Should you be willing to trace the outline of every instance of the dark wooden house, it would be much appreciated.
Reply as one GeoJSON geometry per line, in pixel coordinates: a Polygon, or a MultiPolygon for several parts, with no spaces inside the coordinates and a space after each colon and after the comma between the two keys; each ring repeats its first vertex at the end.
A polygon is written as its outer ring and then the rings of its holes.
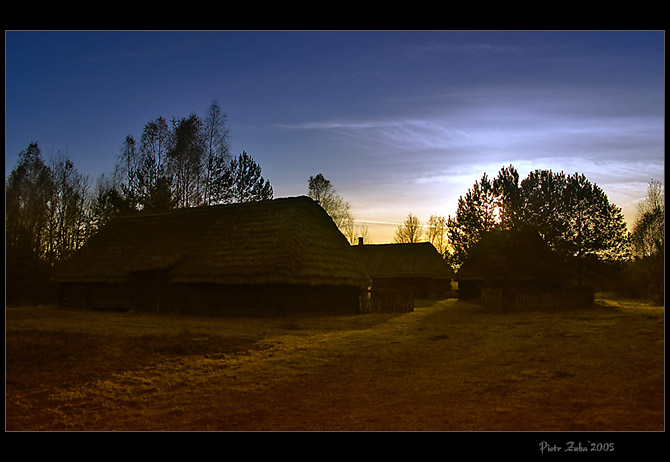
{"type": "Polygon", "coordinates": [[[352,250],[363,265],[372,280],[370,311],[413,311],[415,298],[428,299],[436,299],[447,298],[451,292],[451,282],[454,275],[452,269],[444,260],[431,243],[361,245],[352,246],[352,250]]]}
{"type": "Polygon", "coordinates": [[[468,258],[461,266],[456,274],[455,279],[458,283],[459,300],[478,300],[490,306],[515,309],[534,308],[561,308],[591,304],[594,300],[593,287],[573,287],[570,283],[569,270],[562,258],[552,251],[537,233],[530,231],[492,231],[482,236],[481,240],[470,250],[468,258]]]}
{"type": "Polygon", "coordinates": [[[307,196],[249,203],[175,210],[169,213],[121,218],[112,221],[91,238],[58,272],[60,305],[92,308],[239,315],[267,315],[298,311],[324,311],[359,312],[371,281],[351,253],[348,242],[321,206],[307,196]]]}

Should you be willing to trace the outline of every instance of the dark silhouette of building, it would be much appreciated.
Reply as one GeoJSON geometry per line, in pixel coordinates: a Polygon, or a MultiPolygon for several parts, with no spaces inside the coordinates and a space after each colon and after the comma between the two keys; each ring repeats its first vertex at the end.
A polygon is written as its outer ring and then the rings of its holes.
{"type": "Polygon", "coordinates": [[[459,300],[479,300],[487,305],[502,308],[522,309],[527,308],[567,308],[592,304],[594,300],[593,287],[573,287],[566,262],[548,246],[536,232],[529,230],[496,230],[484,234],[479,242],[470,249],[468,257],[456,274],[455,279],[458,283],[459,300]]]}
{"type": "Polygon", "coordinates": [[[59,304],[87,308],[239,315],[268,315],[298,311],[330,311],[359,312],[371,281],[351,252],[348,242],[325,211],[314,201],[306,196],[240,204],[181,209],[166,213],[115,219],[102,229],[59,269],[56,279],[59,285],[59,304]]]}
{"type": "Polygon", "coordinates": [[[414,298],[431,299],[447,298],[451,292],[451,282],[454,274],[451,268],[440,255],[431,243],[425,243],[363,245],[352,246],[352,250],[363,265],[372,280],[372,287],[370,301],[370,311],[412,311],[414,307],[414,298]]]}

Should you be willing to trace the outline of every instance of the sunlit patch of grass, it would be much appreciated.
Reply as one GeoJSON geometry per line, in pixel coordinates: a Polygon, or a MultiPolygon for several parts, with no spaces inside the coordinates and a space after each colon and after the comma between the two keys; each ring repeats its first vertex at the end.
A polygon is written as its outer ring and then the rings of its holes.
{"type": "Polygon", "coordinates": [[[647,310],[654,311],[663,310],[665,306],[658,305],[654,303],[647,301],[620,298],[608,297],[603,297],[602,294],[597,294],[596,299],[596,306],[608,308],[633,309],[638,311],[641,310],[647,310]]]}

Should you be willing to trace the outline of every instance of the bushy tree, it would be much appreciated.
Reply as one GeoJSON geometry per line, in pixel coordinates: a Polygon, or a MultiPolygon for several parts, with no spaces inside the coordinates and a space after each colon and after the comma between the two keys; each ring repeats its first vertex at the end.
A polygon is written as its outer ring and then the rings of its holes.
{"type": "Polygon", "coordinates": [[[483,233],[496,229],[530,229],[539,233],[547,244],[574,265],[577,283],[581,284],[584,270],[599,261],[623,259],[627,257],[628,241],[626,226],[621,209],[610,203],[605,193],[582,174],[567,175],[546,170],[534,170],[521,183],[515,168],[511,165],[502,169],[496,178],[491,182],[485,174],[459,201],[456,216],[448,219],[448,236],[453,250],[449,256],[450,261],[456,269],[467,258],[469,249],[478,242],[483,233]]]}
{"type": "Polygon", "coordinates": [[[554,247],[561,253],[573,258],[576,269],[578,285],[581,285],[584,269],[592,262],[620,259],[626,257],[628,239],[626,225],[620,208],[610,203],[605,193],[597,185],[593,184],[582,174],[575,173],[567,178],[563,201],[566,208],[563,218],[564,228],[564,233],[554,247]]]}
{"type": "Polygon", "coordinates": [[[473,187],[468,190],[466,194],[458,198],[458,205],[455,217],[449,216],[447,220],[447,234],[451,249],[451,252],[447,255],[447,259],[453,267],[457,268],[466,260],[470,248],[476,244],[484,233],[494,229],[497,225],[496,210],[498,206],[492,183],[485,173],[480,180],[474,183],[473,187]]]}
{"type": "Polygon", "coordinates": [[[524,226],[534,228],[550,246],[556,247],[559,241],[565,234],[566,223],[562,220],[567,212],[567,208],[563,198],[567,183],[566,175],[562,172],[557,173],[550,170],[536,170],[529,173],[527,177],[520,183],[520,194],[522,199],[520,206],[521,222],[524,226]]]}

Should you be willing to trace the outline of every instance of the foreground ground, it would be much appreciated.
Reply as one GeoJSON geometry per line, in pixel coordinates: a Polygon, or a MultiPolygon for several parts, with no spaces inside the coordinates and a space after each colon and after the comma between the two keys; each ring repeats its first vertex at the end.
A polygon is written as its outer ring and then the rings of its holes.
{"type": "Polygon", "coordinates": [[[6,309],[6,430],[180,430],[313,431],[664,431],[664,308],[602,299],[595,308],[558,313],[536,312],[500,314],[475,305],[450,300],[420,305],[413,313],[334,316],[303,315],[280,318],[214,318],[59,310],[53,307],[18,307],[6,309]]]}

